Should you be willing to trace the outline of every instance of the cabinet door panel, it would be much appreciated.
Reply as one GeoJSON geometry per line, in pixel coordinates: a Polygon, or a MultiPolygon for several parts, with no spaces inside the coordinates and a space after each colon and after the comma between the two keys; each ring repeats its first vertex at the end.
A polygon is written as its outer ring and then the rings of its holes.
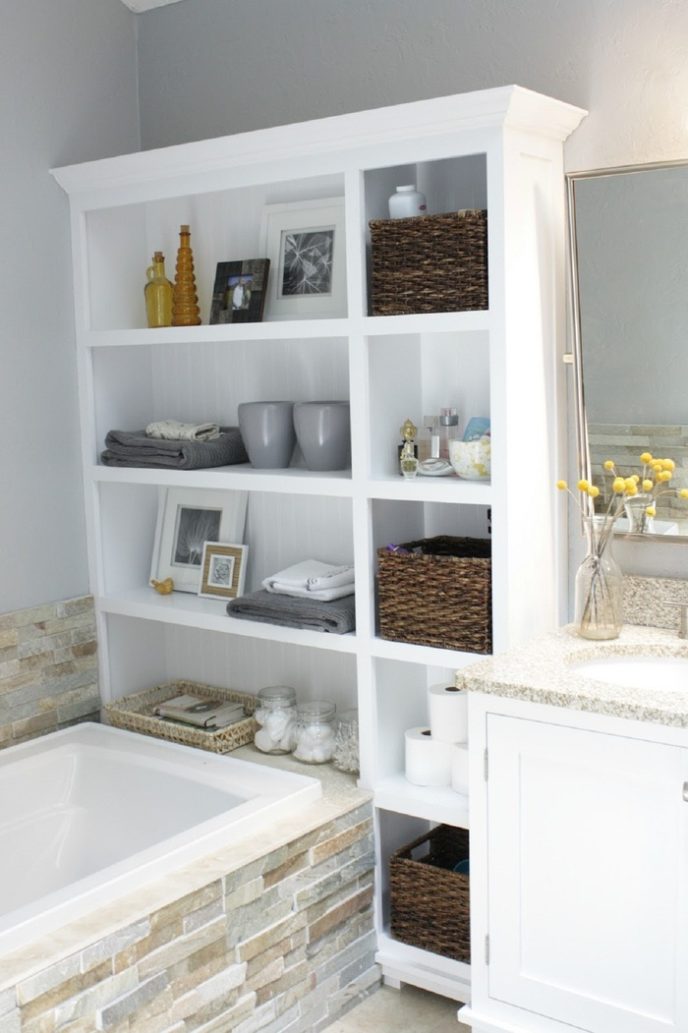
{"type": "Polygon", "coordinates": [[[688,805],[682,799],[682,783],[688,776],[688,751],[667,745],[505,717],[488,716],[489,771],[488,796],[489,828],[488,864],[491,955],[489,975],[490,996],[598,1033],[665,1033],[688,1030],[685,983],[688,970],[688,917],[683,883],[688,879],[688,805]]]}

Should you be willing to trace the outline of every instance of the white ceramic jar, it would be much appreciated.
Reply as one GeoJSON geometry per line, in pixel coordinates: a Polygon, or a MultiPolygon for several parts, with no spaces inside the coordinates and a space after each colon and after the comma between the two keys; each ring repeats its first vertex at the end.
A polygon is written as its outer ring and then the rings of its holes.
{"type": "Polygon", "coordinates": [[[396,192],[388,200],[390,218],[404,218],[422,215],[426,213],[427,207],[425,195],[418,191],[415,185],[404,185],[396,187],[396,192]]]}

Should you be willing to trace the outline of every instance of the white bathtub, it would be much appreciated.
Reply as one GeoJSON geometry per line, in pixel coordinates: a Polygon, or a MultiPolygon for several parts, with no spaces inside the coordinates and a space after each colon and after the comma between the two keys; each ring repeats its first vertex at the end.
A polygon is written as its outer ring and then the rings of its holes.
{"type": "Polygon", "coordinates": [[[224,756],[215,755],[98,724],[82,724],[0,752],[0,955],[45,935],[102,904],[198,858],[232,844],[237,837],[257,834],[277,812],[281,817],[322,794],[319,780],[224,756]]]}

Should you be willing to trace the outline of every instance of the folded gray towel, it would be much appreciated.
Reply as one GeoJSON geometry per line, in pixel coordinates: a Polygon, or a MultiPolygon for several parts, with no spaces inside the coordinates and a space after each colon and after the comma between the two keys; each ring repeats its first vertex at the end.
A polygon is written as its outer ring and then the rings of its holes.
{"type": "Polygon", "coordinates": [[[333,601],[314,601],[259,590],[252,593],[230,600],[227,605],[227,613],[233,617],[294,628],[339,634],[345,634],[355,629],[355,598],[353,594],[333,601]]]}
{"type": "Polygon", "coordinates": [[[238,427],[221,427],[219,437],[210,441],[169,440],[147,437],[144,430],[133,432],[110,430],[105,439],[106,448],[101,455],[102,463],[109,466],[172,468],[186,470],[216,467],[249,462],[238,427]]]}

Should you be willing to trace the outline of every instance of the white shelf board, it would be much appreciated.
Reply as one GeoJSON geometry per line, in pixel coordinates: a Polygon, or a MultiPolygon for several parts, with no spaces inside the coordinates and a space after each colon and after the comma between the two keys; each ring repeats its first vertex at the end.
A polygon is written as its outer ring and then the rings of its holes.
{"type": "Polygon", "coordinates": [[[490,331],[490,314],[488,310],[475,311],[436,313],[364,317],[360,330],[367,336],[391,335],[425,333],[490,331]]]}
{"type": "Polygon", "coordinates": [[[446,667],[457,669],[466,667],[485,658],[487,654],[480,654],[472,652],[464,652],[393,641],[375,637],[370,641],[370,654],[376,658],[419,663],[427,666],[446,667]]]}
{"type": "Polygon", "coordinates": [[[428,477],[418,476],[410,481],[398,475],[391,475],[387,477],[370,479],[367,484],[367,493],[371,498],[410,501],[422,501],[491,506],[493,498],[492,486],[490,482],[465,480],[452,475],[441,477],[428,477]]]}
{"type": "Polygon", "coordinates": [[[279,493],[351,497],[353,493],[350,470],[321,473],[297,467],[274,471],[257,469],[248,464],[237,465],[196,470],[180,470],[93,465],[90,469],[90,477],[96,482],[135,484],[148,484],[164,486],[227,490],[246,490],[279,493]]]}
{"type": "Polygon", "coordinates": [[[424,787],[413,785],[401,774],[396,774],[380,780],[374,787],[374,804],[377,808],[427,820],[463,828],[469,828],[468,797],[453,791],[450,787],[424,787]]]}
{"type": "Polygon", "coordinates": [[[166,596],[159,595],[151,588],[146,586],[96,598],[96,608],[98,612],[155,621],[283,643],[323,649],[335,652],[355,653],[356,649],[356,639],[354,634],[339,635],[288,628],[282,626],[232,618],[227,615],[224,602],[199,598],[189,593],[174,592],[166,596]]]}
{"type": "Polygon", "coordinates": [[[383,974],[386,978],[422,988],[460,1002],[470,1001],[470,965],[399,942],[383,931],[378,934],[378,948],[375,960],[381,965],[383,974]]]}
{"type": "Polygon", "coordinates": [[[87,330],[80,333],[80,343],[88,348],[115,347],[139,347],[185,343],[224,342],[274,340],[342,338],[355,334],[372,337],[388,335],[434,333],[452,333],[488,331],[490,327],[489,311],[477,311],[353,318],[279,320],[250,323],[203,325],[190,327],[134,328],[87,330]]]}
{"type": "Polygon", "coordinates": [[[286,320],[249,323],[206,325],[190,327],[141,328],[127,329],[93,330],[82,332],[80,342],[88,348],[111,347],[140,347],[154,345],[173,345],[183,343],[225,342],[325,338],[346,338],[350,332],[350,322],[345,318],[330,319],[286,320]]]}

